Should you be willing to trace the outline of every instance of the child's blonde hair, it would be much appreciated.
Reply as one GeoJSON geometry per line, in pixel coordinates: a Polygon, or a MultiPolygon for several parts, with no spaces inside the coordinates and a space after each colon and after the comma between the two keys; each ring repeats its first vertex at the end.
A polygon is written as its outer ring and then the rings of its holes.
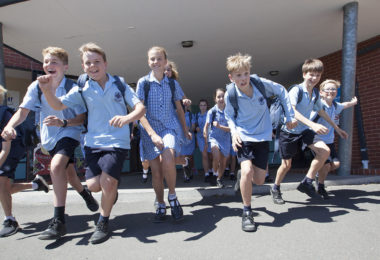
{"type": "Polygon", "coordinates": [[[340,86],[340,82],[336,80],[331,79],[327,79],[325,80],[320,84],[319,89],[321,92],[327,84],[334,84],[338,89],[340,86]]]}
{"type": "Polygon", "coordinates": [[[240,53],[238,53],[234,55],[228,57],[226,63],[226,67],[229,73],[242,70],[242,69],[246,70],[250,70],[252,65],[251,66],[251,61],[252,57],[251,56],[247,54],[243,55],[240,53]]]}
{"type": "Polygon", "coordinates": [[[302,73],[305,74],[309,72],[314,72],[323,73],[324,69],[322,61],[318,60],[320,59],[315,59],[311,58],[310,59],[306,59],[302,67],[302,73]]]}
{"type": "Polygon", "coordinates": [[[4,101],[5,97],[6,92],[7,94],[7,89],[5,89],[0,83],[0,105],[2,105],[4,101]]]}
{"type": "Polygon", "coordinates": [[[148,59],[149,57],[149,53],[154,50],[160,52],[164,54],[164,58],[167,59],[167,54],[166,50],[162,47],[156,46],[154,46],[150,48],[147,53],[148,59]]]}
{"type": "Polygon", "coordinates": [[[98,54],[101,55],[105,63],[107,61],[106,56],[106,55],[103,49],[96,44],[92,42],[90,42],[85,44],[84,44],[79,48],[81,60],[83,61],[83,56],[85,52],[93,52],[98,54]]]}
{"type": "Polygon", "coordinates": [[[178,70],[176,65],[173,61],[169,60],[167,62],[167,67],[168,65],[171,69],[172,73],[171,79],[172,78],[178,81],[179,77],[179,75],[178,70]]]}
{"type": "Polygon", "coordinates": [[[67,65],[68,63],[68,53],[63,49],[59,47],[54,47],[50,46],[42,50],[42,54],[44,58],[45,56],[45,55],[49,54],[57,57],[62,61],[64,65],[67,65]]]}

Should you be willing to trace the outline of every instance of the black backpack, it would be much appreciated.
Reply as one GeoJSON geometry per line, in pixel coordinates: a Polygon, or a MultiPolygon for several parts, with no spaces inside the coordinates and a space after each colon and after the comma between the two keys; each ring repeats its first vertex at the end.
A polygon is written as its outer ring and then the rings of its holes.
{"type": "MultiPolygon", "coordinates": [[[[24,122],[17,126],[15,129],[17,133],[21,138],[21,142],[24,147],[34,147],[39,141],[39,139],[36,132],[36,127],[34,119],[34,113],[29,113],[28,117],[24,120],[24,122]]],[[[0,119],[1,125],[5,126],[7,122],[3,122],[5,114],[7,111],[13,115],[16,111],[12,108],[7,106],[0,106],[0,119]]]]}
{"type": "MultiPolygon", "coordinates": [[[[78,77],[77,84],[79,88],[79,92],[84,103],[86,110],[86,117],[83,125],[84,125],[85,130],[81,133],[87,133],[88,131],[88,127],[87,129],[88,123],[88,107],[86,102],[83,96],[83,86],[84,88],[86,82],[89,80],[89,76],[85,73],[83,74],[82,74],[78,77]]],[[[126,110],[128,114],[128,108],[127,103],[125,99],[125,95],[126,87],[119,77],[117,76],[112,76],[115,78],[116,82],[115,82],[119,91],[121,92],[126,109],[126,110]]],[[[129,126],[131,129],[131,124],[129,126]]]]}

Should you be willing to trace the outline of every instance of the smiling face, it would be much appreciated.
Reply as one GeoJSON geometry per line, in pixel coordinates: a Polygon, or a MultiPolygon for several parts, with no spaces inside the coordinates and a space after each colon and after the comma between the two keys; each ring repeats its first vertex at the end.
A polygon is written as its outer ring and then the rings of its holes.
{"type": "Polygon", "coordinates": [[[228,75],[232,83],[233,81],[239,89],[243,89],[249,86],[250,82],[250,69],[247,68],[236,71],[233,71],[232,73],[228,75]]]}
{"type": "Polygon", "coordinates": [[[321,78],[322,73],[320,72],[312,71],[308,71],[310,72],[303,73],[304,83],[308,88],[312,88],[317,85],[321,78]]]}
{"type": "Polygon", "coordinates": [[[165,67],[167,63],[167,59],[165,58],[165,54],[161,51],[157,49],[151,49],[148,53],[148,64],[151,69],[154,73],[163,74],[165,70],[165,67]]]}
{"type": "Polygon", "coordinates": [[[83,53],[82,60],[82,66],[85,73],[87,73],[90,78],[98,82],[104,82],[107,80],[107,76],[106,72],[107,68],[107,62],[105,61],[104,60],[102,55],[98,53],[89,51],[87,51],[83,53]]]}
{"type": "Polygon", "coordinates": [[[321,89],[320,93],[321,97],[325,100],[330,104],[336,97],[337,95],[337,91],[338,87],[336,84],[332,83],[328,83],[324,85],[323,89],[321,89]]]}
{"type": "Polygon", "coordinates": [[[53,80],[60,81],[64,76],[64,75],[68,68],[68,65],[63,63],[63,61],[56,56],[49,53],[48,53],[44,55],[43,60],[43,69],[45,73],[51,75],[53,79],[53,80]]]}
{"type": "Polygon", "coordinates": [[[219,89],[216,92],[215,98],[215,102],[218,106],[220,108],[225,106],[224,98],[224,94],[225,94],[223,90],[219,89]]]}

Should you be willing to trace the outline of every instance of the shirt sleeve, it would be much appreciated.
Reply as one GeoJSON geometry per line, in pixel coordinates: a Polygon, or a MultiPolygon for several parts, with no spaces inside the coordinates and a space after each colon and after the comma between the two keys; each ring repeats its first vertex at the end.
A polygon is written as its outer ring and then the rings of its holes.
{"type": "Polygon", "coordinates": [[[214,108],[211,108],[207,113],[206,119],[206,123],[212,124],[211,123],[211,119],[212,109],[214,108]]]}
{"type": "Polygon", "coordinates": [[[126,90],[124,94],[125,99],[128,105],[132,107],[132,108],[137,104],[141,102],[141,101],[138,97],[134,91],[128,84],[124,84],[126,88],[126,90]]]}
{"type": "Polygon", "coordinates": [[[38,97],[38,93],[37,82],[36,80],[29,85],[26,93],[24,97],[22,102],[19,107],[34,111],[38,110],[39,107],[41,107],[41,103],[38,97]]]}
{"type": "Polygon", "coordinates": [[[144,93],[144,85],[143,87],[144,78],[140,78],[138,81],[136,89],[136,93],[138,98],[139,98],[143,103],[145,98],[144,93]]]}
{"type": "Polygon", "coordinates": [[[296,106],[298,101],[298,96],[299,88],[297,86],[293,86],[295,87],[292,87],[288,93],[290,101],[290,103],[292,106],[296,106]]]}
{"type": "Polygon", "coordinates": [[[175,101],[182,100],[184,96],[184,93],[181,87],[177,81],[175,80],[174,79],[175,85],[175,95],[174,99],[175,101]]]}
{"type": "MultiPolygon", "coordinates": [[[[225,112],[225,117],[226,119],[231,132],[231,135],[235,134],[237,132],[235,119],[234,116],[234,110],[230,102],[229,103],[228,91],[226,91],[225,94],[224,98],[226,106],[225,107],[224,114],[225,112]]],[[[234,85],[233,87],[235,87],[234,85]]]]}
{"type": "Polygon", "coordinates": [[[317,111],[321,111],[319,110],[323,109],[323,105],[321,99],[321,97],[319,96],[313,107],[313,110],[317,111]]]}
{"type": "Polygon", "coordinates": [[[342,103],[338,102],[336,102],[337,106],[336,107],[335,114],[338,115],[343,111],[344,107],[344,105],[342,103]]]}
{"type": "MultiPolygon", "coordinates": [[[[86,112],[86,107],[83,99],[81,94],[79,92],[79,88],[80,87],[76,86],[72,88],[67,94],[60,97],[59,98],[64,105],[75,110],[77,114],[80,114],[86,112]]],[[[83,89],[87,86],[88,82],[86,82],[86,84],[84,88],[83,89]]]]}

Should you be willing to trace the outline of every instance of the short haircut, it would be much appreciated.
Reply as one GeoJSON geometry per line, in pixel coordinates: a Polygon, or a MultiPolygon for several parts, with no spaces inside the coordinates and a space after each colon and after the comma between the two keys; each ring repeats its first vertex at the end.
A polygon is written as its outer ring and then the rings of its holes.
{"type": "Polygon", "coordinates": [[[64,65],[67,65],[68,63],[68,53],[63,49],[59,47],[52,47],[50,46],[42,50],[42,54],[44,58],[45,56],[45,55],[49,54],[57,57],[62,61],[64,65]]]}
{"type": "Polygon", "coordinates": [[[167,54],[166,50],[162,47],[156,46],[151,47],[148,51],[147,54],[148,58],[149,56],[149,52],[153,51],[157,51],[163,53],[166,60],[167,58],[167,54]]]}
{"type": "Polygon", "coordinates": [[[336,80],[328,79],[325,80],[320,84],[319,89],[321,92],[327,84],[334,84],[338,89],[340,86],[340,82],[336,80]]]}
{"type": "Polygon", "coordinates": [[[323,73],[324,69],[322,61],[318,60],[320,59],[315,59],[311,58],[310,59],[306,59],[302,67],[302,73],[314,72],[323,73]]]}
{"type": "Polygon", "coordinates": [[[105,62],[107,61],[106,56],[106,55],[103,49],[96,44],[92,42],[90,42],[85,44],[84,44],[79,48],[81,60],[83,61],[83,56],[85,52],[94,52],[102,56],[102,57],[105,62]]]}
{"type": "Polygon", "coordinates": [[[172,77],[170,77],[178,81],[179,77],[179,75],[178,70],[176,65],[173,61],[169,60],[167,62],[167,66],[169,66],[170,67],[172,72],[172,77]]]}
{"type": "Polygon", "coordinates": [[[200,104],[202,102],[206,103],[207,107],[208,105],[208,101],[205,99],[200,99],[198,104],[200,104]]]}
{"type": "Polygon", "coordinates": [[[229,73],[242,70],[242,69],[249,70],[251,69],[252,65],[251,66],[251,61],[252,57],[251,56],[247,54],[243,55],[240,53],[238,53],[234,55],[228,57],[226,63],[226,67],[229,73]]]}
{"type": "Polygon", "coordinates": [[[7,89],[5,89],[0,83],[0,105],[2,105],[4,101],[5,97],[6,92],[7,94],[7,89]]]}

